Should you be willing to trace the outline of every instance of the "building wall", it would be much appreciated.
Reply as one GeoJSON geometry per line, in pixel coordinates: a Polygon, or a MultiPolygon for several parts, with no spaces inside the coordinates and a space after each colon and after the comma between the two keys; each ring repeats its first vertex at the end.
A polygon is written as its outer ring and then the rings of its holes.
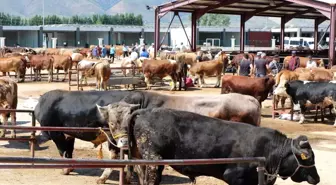
{"type": "MultiPolygon", "coordinates": [[[[223,46],[223,41],[222,34],[223,36],[222,32],[199,32],[199,41],[198,39],[197,45],[203,45],[203,43],[205,43],[207,38],[216,39],[220,39],[220,46],[223,46]]],[[[216,46],[218,46],[219,42],[217,41],[215,41],[214,44],[216,46]]],[[[212,41],[209,42],[212,44],[212,41]]]]}
{"type": "Polygon", "coordinates": [[[109,44],[109,40],[107,39],[109,39],[108,32],[95,32],[89,31],[91,32],[87,32],[87,37],[86,42],[90,45],[98,45],[99,43],[98,38],[103,38],[104,40],[103,39],[103,44],[105,45],[109,44]]]}
{"type": "Polygon", "coordinates": [[[16,43],[18,43],[18,32],[16,31],[3,31],[3,37],[7,38],[5,40],[5,46],[12,47],[16,46],[16,43]]]}
{"type": "Polygon", "coordinates": [[[235,39],[235,46],[239,46],[240,44],[240,33],[238,32],[226,32],[225,34],[224,43],[224,47],[231,47],[231,41],[232,35],[235,39]]]}
{"type": "MultiPolygon", "coordinates": [[[[147,44],[148,45],[152,44],[153,42],[154,44],[154,32],[146,32],[144,33],[145,37],[144,35],[145,40],[144,40],[147,44]]],[[[168,34],[167,34],[163,43],[164,45],[168,45],[168,34]]],[[[165,33],[164,32],[160,32],[160,42],[161,42],[163,38],[165,33]]]]}
{"type": "Polygon", "coordinates": [[[20,31],[18,32],[19,36],[18,43],[21,47],[38,47],[38,31],[20,31]]]}
{"type": "Polygon", "coordinates": [[[67,46],[70,47],[74,47],[76,46],[75,41],[76,43],[75,38],[75,32],[56,32],[54,35],[55,38],[57,38],[57,45],[58,47],[62,47],[64,42],[67,42],[67,46]]]}

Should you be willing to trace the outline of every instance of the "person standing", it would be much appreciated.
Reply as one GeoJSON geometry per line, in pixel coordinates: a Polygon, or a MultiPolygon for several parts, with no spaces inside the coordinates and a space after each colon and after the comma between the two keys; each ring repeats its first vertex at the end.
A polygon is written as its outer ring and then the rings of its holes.
{"type": "Polygon", "coordinates": [[[128,58],[128,48],[124,43],[123,46],[123,57],[124,59],[127,55],[128,58]]]}
{"type": "Polygon", "coordinates": [[[308,57],[308,60],[306,64],[306,68],[316,68],[317,66],[316,62],[313,60],[312,61],[312,57],[310,54],[308,57]]]}
{"type": "Polygon", "coordinates": [[[115,54],[115,50],[116,50],[114,45],[112,45],[110,49],[110,55],[112,60],[112,64],[114,62],[115,54]]]}
{"type": "Polygon", "coordinates": [[[295,71],[295,69],[300,67],[300,61],[299,57],[296,56],[296,51],[292,51],[292,55],[288,63],[288,70],[293,71],[295,71]]]}
{"type": "Polygon", "coordinates": [[[149,53],[145,50],[147,49],[143,48],[141,53],[140,56],[140,57],[149,58],[149,53]]]}
{"type": "Polygon", "coordinates": [[[106,57],[107,53],[107,51],[105,45],[103,45],[102,50],[101,57],[104,58],[106,57]]]}
{"type": "Polygon", "coordinates": [[[267,72],[268,66],[267,62],[265,58],[266,54],[264,53],[259,53],[258,52],[257,57],[259,59],[255,60],[255,65],[256,77],[261,78],[261,77],[265,77],[267,72]]]}
{"type": "Polygon", "coordinates": [[[273,58],[272,62],[270,62],[269,67],[273,76],[275,76],[280,72],[279,57],[278,55],[275,55],[273,58]]]}
{"type": "Polygon", "coordinates": [[[250,60],[249,59],[249,55],[246,53],[245,53],[243,58],[240,62],[239,67],[239,75],[242,76],[250,76],[251,74],[252,64],[250,60]]]}
{"type": "Polygon", "coordinates": [[[98,48],[96,45],[92,50],[92,56],[95,60],[97,57],[98,52],[98,48]]]}

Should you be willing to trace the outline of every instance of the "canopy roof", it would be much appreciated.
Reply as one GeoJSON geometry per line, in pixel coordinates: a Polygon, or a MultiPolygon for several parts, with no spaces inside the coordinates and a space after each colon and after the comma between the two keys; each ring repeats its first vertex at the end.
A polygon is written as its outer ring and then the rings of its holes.
{"type": "Polygon", "coordinates": [[[199,18],[206,13],[231,14],[240,15],[245,15],[247,20],[254,16],[282,17],[285,17],[286,22],[293,18],[320,19],[330,19],[331,6],[330,3],[313,0],[177,0],[170,3],[164,4],[158,7],[159,9],[159,15],[161,16],[165,15],[169,11],[181,12],[185,12],[196,13],[198,18],[199,18]]]}

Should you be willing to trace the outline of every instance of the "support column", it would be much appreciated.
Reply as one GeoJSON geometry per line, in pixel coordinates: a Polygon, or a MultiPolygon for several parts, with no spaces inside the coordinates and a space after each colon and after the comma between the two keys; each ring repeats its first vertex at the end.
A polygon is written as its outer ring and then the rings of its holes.
{"type": "Polygon", "coordinates": [[[99,47],[103,47],[104,43],[104,39],[102,38],[98,38],[98,43],[99,47]]]}
{"type": "Polygon", "coordinates": [[[298,28],[297,33],[297,37],[301,37],[301,32],[302,32],[301,28],[298,28]]]}
{"type": "Polygon", "coordinates": [[[226,31],[225,27],[222,32],[222,42],[221,40],[222,44],[221,44],[224,48],[225,44],[226,32],[226,31]]]}
{"type": "Polygon", "coordinates": [[[3,37],[3,27],[4,26],[0,25],[0,37],[3,37]]]}
{"type": "Polygon", "coordinates": [[[75,46],[78,47],[82,44],[80,40],[80,29],[81,28],[77,27],[75,33],[75,46]]]}
{"type": "Polygon", "coordinates": [[[240,31],[240,38],[241,36],[240,41],[240,52],[244,52],[245,40],[245,16],[244,14],[240,16],[241,18],[241,23],[240,28],[241,26],[240,31]]]}
{"type": "Polygon", "coordinates": [[[331,9],[330,24],[330,28],[329,45],[329,67],[333,66],[331,65],[336,65],[335,45],[336,29],[336,8],[335,4],[333,5],[331,5],[331,9]]]}
{"type": "Polygon", "coordinates": [[[231,47],[233,51],[235,48],[235,40],[234,36],[232,36],[231,41],[231,47]]]}
{"type": "Polygon", "coordinates": [[[172,33],[168,32],[168,46],[171,46],[171,34],[172,33]]]}
{"type": "Polygon", "coordinates": [[[52,48],[57,48],[57,38],[52,38],[52,48]]]}
{"type": "Polygon", "coordinates": [[[197,44],[202,45],[202,43],[199,43],[200,39],[199,38],[199,28],[196,28],[196,46],[197,44]]]}
{"type": "Polygon", "coordinates": [[[38,47],[42,48],[43,46],[43,27],[40,27],[39,31],[38,32],[38,47]]]}
{"type": "Polygon", "coordinates": [[[196,50],[196,34],[197,24],[197,20],[196,13],[192,13],[191,29],[191,43],[192,47],[191,45],[191,49],[194,53],[196,50]]]}
{"type": "Polygon", "coordinates": [[[318,41],[319,37],[318,39],[318,33],[319,21],[320,20],[316,19],[314,21],[314,50],[318,50],[318,45],[319,39],[318,41]]]}
{"type": "Polygon", "coordinates": [[[280,33],[280,51],[284,51],[284,44],[285,30],[285,17],[281,17],[280,33]]]}
{"type": "Polygon", "coordinates": [[[119,32],[118,31],[117,36],[118,44],[121,45],[122,44],[121,41],[121,33],[119,32]]]}
{"type": "Polygon", "coordinates": [[[20,31],[17,31],[17,42],[21,47],[22,45],[20,42],[20,31]]]}
{"type": "Polygon", "coordinates": [[[157,51],[159,50],[160,40],[160,19],[158,13],[159,15],[159,8],[156,8],[155,11],[155,31],[154,36],[155,34],[154,41],[154,59],[157,55],[157,51]]]}
{"type": "Polygon", "coordinates": [[[5,39],[7,38],[3,37],[0,37],[0,48],[3,48],[5,45],[5,39]]]}
{"type": "Polygon", "coordinates": [[[114,30],[111,26],[109,33],[109,43],[108,41],[109,45],[113,45],[113,40],[114,30]]]}

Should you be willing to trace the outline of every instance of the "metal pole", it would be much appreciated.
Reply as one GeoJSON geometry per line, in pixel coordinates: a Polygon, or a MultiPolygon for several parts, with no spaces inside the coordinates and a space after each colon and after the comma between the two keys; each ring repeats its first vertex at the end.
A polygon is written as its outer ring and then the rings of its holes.
{"type": "Polygon", "coordinates": [[[38,131],[36,130],[43,131],[60,131],[77,132],[95,132],[103,130],[108,132],[110,131],[109,128],[99,128],[81,127],[37,127],[31,126],[33,127],[25,126],[0,126],[0,129],[14,129],[19,130],[34,131],[38,131]]]}
{"type": "Polygon", "coordinates": [[[43,28],[45,24],[45,0],[43,0],[43,28]]]}
{"type": "Polygon", "coordinates": [[[197,41],[196,40],[196,36],[197,22],[196,24],[197,20],[196,13],[192,13],[192,18],[191,22],[192,22],[191,30],[192,34],[191,32],[192,42],[191,40],[192,45],[191,48],[192,46],[192,51],[195,52],[196,50],[197,41]]]}
{"type": "Polygon", "coordinates": [[[240,41],[240,52],[242,53],[244,52],[245,42],[245,15],[243,14],[239,17],[241,17],[241,23],[240,28],[241,26],[240,32],[241,36],[240,41]]]}
{"type": "MultiPolygon", "coordinates": [[[[36,138],[35,137],[36,131],[32,131],[31,135],[31,139],[32,139],[30,142],[30,150],[32,158],[36,157],[35,156],[35,144],[36,140],[35,140],[36,138]]],[[[34,111],[32,114],[32,127],[36,127],[36,121],[34,111]]]]}
{"type": "MultiPolygon", "coordinates": [[[[120,170],[119,175],[119,185],[124,185],[124,178],[125,180],[124,173],[124,168],[123,166],[120,170]]],[[[124,150],[122,149],[120,149],[120,160],[123,160],[124,158],[124,150]]]]}
{"type": "Polygon", "coordinates": [[[179,12],[175,12],[175,15],[177,15],[182,26],[184,32],[187,38],[189,45],[192,46],[192,45],[189,38],[187,34],[183,23],[181,19],[179,14],[177,13],[179,12]]]}
{"type": "Polygon", "coordinates": [[[332,6],[331,4],[331,9],[330,24],[330,28],[329,45],[329,68],[334,65],[336,64],[335,57],[336,59],[335,52],[335,42],[336,34],[335,36],[336,28],[336,7],[334,3],[332,6]]]}
{"type": "Polygon", "coordinates": [[[159,44],[160,40],[159,42],[160,36],[160,25],[159,10],[157,7],[155,10],[155,30],[154,45],[154,57],[155,59],[157,55],[157,51],[159,50],[159,44]]]}
{"type": "Polygon", "coordinates": [[[264,176],[265,172],[265,163],[264,161],[260,161],[257,169],[258,173],[258,185],[265,185],[265,174],[264,176]]]}
{"type": "Polygon", "coordinates": [[[280,34],[280,51],[284,51],[284,44],[285,30],[285,17],[281,17],[281,24],[280,28],[281,26],[280,31],[281,29],[280,34]]]}
{"type": "Polygon", "coordinates": [[[173,18],[172,18],[170,23],[168,27],[166,32],[165,33],[165,34],[162,39],[160,43],[159,47],[161,47],[166,37],[167,33],[168,33],[172,23],[175,17],[175,16],[174,14],[173,18]]]}

